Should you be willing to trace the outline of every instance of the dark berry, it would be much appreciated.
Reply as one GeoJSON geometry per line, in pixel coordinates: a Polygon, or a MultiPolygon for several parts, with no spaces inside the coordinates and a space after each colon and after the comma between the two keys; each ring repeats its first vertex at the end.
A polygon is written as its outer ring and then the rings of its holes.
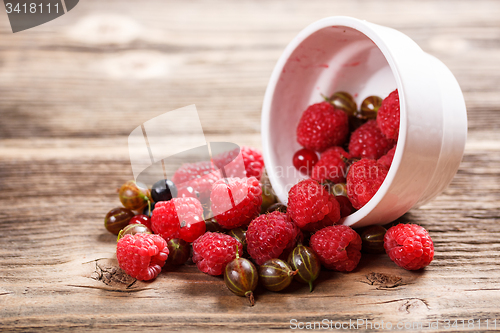
{"type": "Polygon", "coordinates": [[[340,91],[342,92],[337,92],[332,95],[328,100],[336,109],[342,110],[346,112],[347,114],[351,116],[355,115],[356,111],[357,111],[357,107],[356,103],[353,98],[349,93],[340,91]]]}
{"type": "Polygon", "coordinates": [[[376,119],[377,115],[377,112],[380,107],[382,103],[382,98],[381,98],[377,96],[370,96],[366,98],[365,98],[362,103],[360,109],[360,113],[358,116],[363,119],[376,119]]]}
{"type": "Polygon", "coordinates": [[[130,222],[129,220],[129,225],[132,224],[140,224],[144,225],[149,229],[151,229],[151,218],[148,216],[144,214],[140,214],[131,218],[130,222]]]}
{"type": "Polygon", "coordinates": [[[295,276],[296,280],[302,283],[309,284],[310,289],[311,293],[313,289],[313,281],[316,280],[319,275],[321,267],[320,261],[316,254],[308,247],[302,245],[298,245],[289,255],[288,262],[293,270],[298,270],[295,276]]]}
{"type": "Polygon", "coordinates": [[[173,197],[177,197],[177,189],[175,185],[172,181],[167,179],[162,179],[164,180],[157,181],[153,186],[151,190],[151,196],[154,202],[171,200],[173,197]]]}
{"type": "Polygon", "coordinates": [[[237,255],[235,259],[228,263],[224,271],[224,280],[226,285],[230,291],[239,296],[246,296],[249,300],[252,307],[255,303],[253,292],[256,289],[258,281],[258,273],[256,267],[248,259],[241,258],[237,255]]]}
{"type": "Polygon", "coordinates": [[[340,210],[341,218],[345,217],[353,213],[355,210],[352,204],[348,198],[348,197],[340,195],[335,197],[340,206],[340,210]]]}
{"type": "Polygon", "coordinates": [[[362,251],[366,253],[372,253],[376,254],[385,253],[384,244],[384,237],[386,232],[385,228],[379,225],[375,225],[370,227],[364,231],[361,235],[362,243],[362,251]]]}
{"type": "Polygon", "coordinates": [[[349,116],[349,132],[351,133],[363,125],[367,122],[367,120],[357,116],[349,116]]]}
{"type": "Polygon", "coordinates": [[[153,210],[154,210],[155,206],[155,202],[151,202],[151,204],[146,206],[142,212],[142,214],[147,216],[151,218],[153,210]]]}
{"type": "Polygon", "coordinates": [[[261,178],[262,200],[261,208],[260,213],[262,214],[266,212],[269,207],[277,202],[277,199],[275,194],[272,188],[272,186],[268,178],[266,173],[265,172],[261,178]]]}
{"type": "Polygon", "coordinates": [[[167,264],[177,265],[181,265],[185,263],[189,259],[190,255],[190,244],[181,239],[170,239],[167,244],[169,251],[169,256],[167,260],[167,264]]]}
{"type": "Polygon", "coordinates": [[[228,231],[227,232],[228,235],[234,238],[239,241],[242,245],[243,247],[243,251],[246,251],[247,246],[246,235],[246,230],[243,228],[239,227],[239,228],[232,229],[228,231]]]}
{"type": "Polygon", "coordinates": [[[215,219],[215,218],[212,217],[212,218],[205,219],[206,229],[206,231],[211,232],[222,232],[226,230],[220,226],[215,219]]]}
{"type": "Polygon", "coordinates": [[[296,169],[305,174],[310,174],[315,164],[318,162],[319,158],[315,152],[306,148],[304,148],[299,150],[294,154],[293,159],[293,164],[296,169]]]}
{"type": "Polygon", "coordinates": [[[149,195],[149,190],[144,186],[140,184],[139,185],[134,181],[127,181],[119,190],[119,198],[124,207],[131,210],[142,210],[150,202],[149,195]]]}
{"type": "Polygon", "coordinates": [[[119,207],[120,208],[115,208],[111,210],[107,213],[105,217],[104,224],[105,228],[110,232],[116,235],[124,228],[129,224],[129,222],[135,215],[130,209],[119,207]]]}
{"type": "Polygon", "coordinates": [[[287,206],[281,203],[278,203],[274,204],[268,208],[267,213],[272,213],[270,212],[278,211],[284,213],[288,212],[287,211],[287,206]]]}
{"type": "Polygon", "coordinates": [[[140,233],[152,234],[151,230],[149,228],[142,224],[129,224],[119,232],[118,236],[117,241],[119,240],[126,235],[134,235],[140,233]]]}
{"type": "Polygon", "coordinates": [[[295,272],[286,262],[280,259],[270,259],[263,264],[259,268],[259,279],[262,285],[267,289],[273,291],[280,291],[284,289],[289,286],[293,279],[294,275],[298,274],[296,269],[295,272]]]}

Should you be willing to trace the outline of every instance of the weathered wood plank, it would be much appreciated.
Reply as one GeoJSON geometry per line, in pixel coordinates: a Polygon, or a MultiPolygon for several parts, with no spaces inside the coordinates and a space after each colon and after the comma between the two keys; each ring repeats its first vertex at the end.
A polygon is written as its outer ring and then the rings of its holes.
{"type": "Polygon", "coordinates": [[[500,253],[500,125],[499,112],[500,2],[492,0],[468,1],[309,1],[305,2],[203,1],[147,1],[143,2],[86,0],[62,18],[23,33],[11,34],[6,15],[0,10],[0,230],[0,331],[124,330],[129,331],[250,331],[290,329],[290,320],[307,321],[368,319],[373,322],[428,321],[448,319],[500,319],[500,282],[498,257],[500,253]],[[230,294],[221,279],[197,272],[196,266],[188,265],[175,269],[168,268],[152,283],[135,282],[116,269],[115,237],[107,233],[102,225],[105,212],[120,204],[114,189],[132,177],[127,146],[127,135],[139,124],[163,112],[194,103],[198,108],[208,141],[228,141],[260,148],[260,109],[265,88],[275,62],[288,42],[306,25],[327,15],[350,15],[399,29],[450,67],[462,87],[468,108],[470,131],[463,162],[450,187],[430,203],[403,216],[400,221],[421,224],[429,230],[437,249],[434,262],[422,272],[408,272],[397,267],[385,256],[364,255],[358,268],[350,274],[323,271],[313,293],[295,281],[284,294],[258,290],[256,307],[249,307],[244,299],[230,294]]]}

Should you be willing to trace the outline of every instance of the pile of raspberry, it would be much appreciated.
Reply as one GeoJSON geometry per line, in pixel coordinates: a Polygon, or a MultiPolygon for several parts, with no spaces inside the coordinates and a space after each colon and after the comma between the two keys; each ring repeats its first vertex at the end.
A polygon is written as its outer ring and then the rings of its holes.
{"type": "MultiPolygon", "coordinates": [[[[312,178],[303,180],[291,187],[288,196],[288,207],[278,202],[267,179],[261,153],[252,148],[244,147],[240,151],[246,169],[235,178],[230,166],[231,158],[224,156],[219,162],[211,160],[211,164],[228,163],[223,176],[205,162],[185,164],[171,178],[175,181],[161,180],[148,189],[134,182],[126,182],[119,191],[119,197],[124,207],[116,208],[106,215],[105,224],[109,231],[115,232],[117,223],[122,223],[123,227],[118,236],[116,255],[120,268],[136,279],[146,281],[155,279],[162,271],[163,266],[185,264],[195,264],[201,272],[215,276],[222,275],[229,263],[240,257],[247,258],[257,266],[263,266],[274,260],[290,261],[294,250],[301,246],[309,247],[311,256],[305,262],[319,262],[323,268],[340,272],[350,272],[356,269],[363,252],[376,253],[385,251],[396,264],[406,269],[415,270],[425,267],[432,261],[434,253],[432,240],[426,230],[415,224],[400,224],[382,232],[378,229],[356,230],[340,224],[341,218],[350,213],[345,187],[338,183],[331,188],[312,178]]],[[[335,152],[340,150],[334,147],[329,150],[335,152]]]]}
{"type": "Polygon", "coordinates": [[[346,189],[338,193],[348,199],[341,199],[345,212],[349,214],[355,209],[360,209],[373,197],[383,182],[391,165],[395,152],[399,131],[400,109],[398,91],[394,90],[385,99],[375,96],[369,96],[362,102],[359,111],[352,96],[345,92],[337,92],[323,102],[311,105],[305,110],[300,119],[297,128],[297,142],[304,147],[294,154],[293,163],[300,172],[331,188],[336,187],[346,189]]]}

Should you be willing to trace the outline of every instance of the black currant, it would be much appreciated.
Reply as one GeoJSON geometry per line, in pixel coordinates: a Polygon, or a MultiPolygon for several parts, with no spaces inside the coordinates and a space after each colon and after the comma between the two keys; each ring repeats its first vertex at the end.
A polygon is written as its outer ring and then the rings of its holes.
{"type": "Polygon", "coordinates": [[[164,201],[168,201],[175,197],[177,197],[177,189],[175,185],[172,181],[167,179],[163,179],[156,182],[153,186],[151,190],[151,196],[154,202],[164,201]]]}

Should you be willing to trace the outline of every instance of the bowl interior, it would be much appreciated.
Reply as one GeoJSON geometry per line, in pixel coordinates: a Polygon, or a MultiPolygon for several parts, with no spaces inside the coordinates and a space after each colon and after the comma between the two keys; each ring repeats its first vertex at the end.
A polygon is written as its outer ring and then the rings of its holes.
{"type": "Polygon", "coordinates": [[[307,177],[296,170],[292,163],[293,154],[302,147],[296,141],[296,130],[299,119],[304,111],[309,105],[323,101],[322,95],[329,96],[337,91],[347,91],[354,97],[359,107],[364,98],[373,94],[384,98],[397,87],[394,75],[384,55],[371,39],[357,30],[343,26],[330,26],[316,31],[308,36],[297,45],[283,65],[272,98],[270,109],[268,141],[270,152],[270,161],[266,165],[274,188],[280,200],[286,204],[289,189],[299,181],[307,177]]]}

